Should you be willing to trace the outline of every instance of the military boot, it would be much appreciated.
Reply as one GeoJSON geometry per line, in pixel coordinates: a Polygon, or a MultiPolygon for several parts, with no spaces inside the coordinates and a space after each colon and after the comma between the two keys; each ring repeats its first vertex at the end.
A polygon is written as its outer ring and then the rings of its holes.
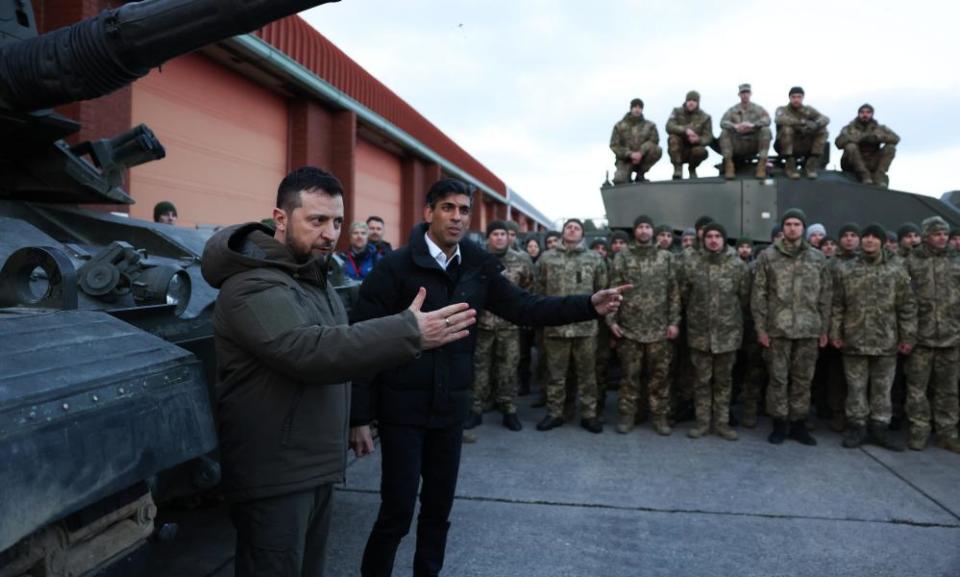
{"type": "Polygon", "coordinates": [[[860,447],[866,438],[867,434],[865,425],[859,424],[851,423],[843,437],[842,446],[846,448],[856,448],[860,447]]]}
{"type": "Polygon", "coordinates": [[[869,171],[864,170],[864,171],[859,172],[859,179],[862,184],[873,185],[874,181],[869,171]]]}
{"type": "Polygon", "coordinates": [[[736,431],[730,428],[729,424],[722,422],[717,422],[714,427],[716,434],[726,440],[733,441],[738,440],[738,435],[736,431]]]}
{"type": "Polygon", "coordinates": [[[592,433],[598,434],[603,432],[603,426],[597,418],[593,417],[594,418],[586,418],[582,419],[580,424],[582,428],[592,433]]]}
{"type": "Polygon", "coordinates": [[[508,413],[503,414],[502,422],[503,426],[512,431],[516,432],[522,430],[522,425],[516,413],[508,413]]]}
{"type": "Polygon", "coordinates": [[[682,164],[674,164],[673,166],[674,168],[672,178],[674,180],[678,180],[682,179],[682,164]]]}
{"type": "Polygon", "coordinates": [[[797,168],[796,160],[794,156],[787,156],[785,162],[784,171],[787,176],[791,179],[795,180],[800,178],[800,174],[798,173],[797,168]]]}
{"type": "Polygon", "coordinates": [[[785,420],[774,418],[773,421],[773,430],[768,437],[768,441],[769,443],[778,445],[783,443],[787,435],[787,425],[785,420]]]}
{"type": "Polygon", "coordinates": [[[652,420],[652,425],[653,429],[658,435],[665,436],[671,435],[672,431],[666,415],[655,415],[652,420]]]}
{"type": "Polygon", "coordinates": [[[870,439],[876,444],[891,451],[897,452],[901,452],[905,450],[905,445],[893,436],[889,431],[888,424],[879,421],[871,420],[870,425],[870,439]]]}
{"type": "Polygon", "coordinates": [[[960,438],[959,440],[955,433],[952,435],[943,435],[939,434],[937,435],[936,446],[955,453],[960,453],[960,438]]]}
{"type": "Polygon", "coordinates": [[[634,428],[635,416],[627,414],[621,414],[619,417],[617,427],[617,432],[623,434],[627,434],[634,428]]]}
{"type": "Polygon", "coordinates": [[[807,157],[805,165],[805,170],[806,176],[810,179],[816,179],[818,176],[819,163],[820,159],[819,156],[814,156],[812,155],[807,157]]]}
{"type": "Polygon", "coordinates": [[[696,439],[701,438],[709,432],[710,424],[708,420],[702,420],[698,419],[694,427],[688,430],[687,435],[689,438],[696,439]]]}
{"type": "Polygon", "coordinates": [[[766,164],[768,158],[764,157],[759,158],[756,170],[755,175],[757,179],[766,179],[767,176],[766,171],[766,164]]]}
{"type": "Polygon", "coordinates": [[[907,445],[910,450],[921,451],[925,449],[930,431],[922,427],[910,426],[908,434],[907,445]]]}
{"type": "Polygon", "coordinates": [[[725,158],[723,162],[724,172],[724,179],[731,180],[735,178],[735,167],[734,163],[732,159],[725,158]]]}
{"type": "Polygon", "coordinates": [[[688,168],[689,177],[690,179],[694,179],[698,178],[696,167],[692,165],[689,165],[688,168]]]}
{"type": "Polygon", "coordinates": [[[813,446],[817,445],[817,441],[812,437],[807,427],[806,421],[803,418],[790,423],[789,433],[788,437],[808,446],[813,446]]]}

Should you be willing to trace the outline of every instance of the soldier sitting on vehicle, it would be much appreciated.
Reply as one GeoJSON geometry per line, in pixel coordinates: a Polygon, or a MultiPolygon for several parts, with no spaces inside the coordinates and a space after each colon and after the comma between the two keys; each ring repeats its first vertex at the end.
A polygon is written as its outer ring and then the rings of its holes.
{"type": "Polygon", "coordinates": [[[739,86],[740,102],[726,111],[721,120],[720,148],[724,159],[724,178],[733,179],[735,175],[735,164],[757,158],[756,178],[766,178],[766,165],[771,138],[770,123],[770,116],[764,108],[750,101],[752,93],[750,84],[744,83],[739,86]]]}
{"type": "Polygon", "coordinates": [[[677,180],[682,178],[682,163],[688,163],[689,179],[697,178],[696,167],[709,156],[707,148],[713,140],[711,116],[700,109],[700,96],[699,92],[692,90],[686,94],[684,106],[674,108],[666,125],[666,131],[668,135],[668,150],[674,169],[672,179],[677,180]]]}
{"type": "Polygon", "coordinates": [[[797,179],[801,176],[797,171],[796,158],[801,157],[806,159],[805,168],[806,175],[812,179],[817,178],[820,161],[828,135],[826,128],[829,123],[829,118],[821,114],[814,108],[803,104],[805,94],[802,87],[796,86],[789,90],[789,105],[777,108],[775,115],[777,133],[774,147],[778,154],[785,156],[785,172],[790,179],[797,179]]]}
{"type": "Polygon", "coordinates": [[[643,115],[644,102],[638,98],[634,98],[630,103],[630,111],[614,126],[610,141],[610,147],[616,158],[615,164],[616,170],[613,183],[616,185],[630,182],[632,173],[636,172],[636,182],[644,182],[646,173],[662,157],[662,150],[659,145],[659,135],[655,124],[645,119],[643,115]]]}
{"type": "Polygon", "coordinates": [[[844,152],[840,164],[843,171],[856,174],[863,184],[875,184],[883,188],[888,186],[887,173],[896,153],[896,146],[899,141],[899,136],[886,126],[880,124],[873,118],[874,110],[872,105],[865,103],[858,110],[857,117],[843,128],[835,141],[836,147],[844,152]]]}

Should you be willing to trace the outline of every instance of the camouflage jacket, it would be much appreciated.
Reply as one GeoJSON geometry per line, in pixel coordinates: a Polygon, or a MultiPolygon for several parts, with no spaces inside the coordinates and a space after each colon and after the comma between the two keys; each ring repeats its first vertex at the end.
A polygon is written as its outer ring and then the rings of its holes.
{"type": "Polygon", "coordinates": [[[756,127],[769,127],[771,123],[770,116],[764,108],[750,101],[745,109],[738,103],[727,110],[721,119],[720,126],[722,130],[735,131],[735,125],[744,122],[750,122],[756,127]]]}
{"type": "Polygon", "coordinates": [[[844,354],[868,355],[895,355],[899,343],[914,344],[917,330],[917,305],[906,270],[882,251],[876,258],[872,259],[862,255],[837,268],[835,273],[831,316],[830,339],[844,341],[844,354]]]}
{"type": "Polygon", "coordinates": [[[748,267],[734,252],[724,251],[717,255],[705,250],[684,262],[684,280],[681,290],[686,304],[687,332],[687,342],[692,349],[716,354],[736,351],[742,344],[744,318],[743,311],[749,304],[750,281],[748,267]]]}
{"type": "MultiPolygon", "coordinates": [[[[532,262],[527,254],[509,249],[498,257],[502,266],[501,273],[513,283],[527,291],[534,290],[534,276],[532,262]]],[[[487,330],[518,329],[517,326],[485,309],[480,315],[477,322],[478,328],[487,330]]]]}
{"type": "Polygon", "coordinates": [[[946,250],[937,251],[924,243],[910,251],[905,263],[917,301],[918,315],[917,344],[933,348],[943,348],[957,346],[960,342],[960,264],[950,257],[946,250]]]}
{"type": "Polygon", "coordinates": [[[618,312],[607,316],[606,320],[609,326],[617,323],[627,338],[644,343],[665,341],[667,326],[679,326],[681,318],[681,305],[677,275],[679,266],[670,251],[658,250],[655,245],[641,246],[632,242],[628,247],[620,251],[614,259],[611,277],[611,287],[629,283],[634,286],[633,290],[626,292],[618,312]]]}
{"type": "Polygon", "coordinates": [[[829,124],[829,118],[810,106],[802,105],[797,109],[788,104],[777,108],[775,114],[775,121],[777,126],[789,126],[797,128],[806,128],[807,131],[812,132],[816,130],[823,129],[829,124]]]}
{"type": "Polygon", "coordinates": [[[852,143],[859,144],[861,152],[877,152],[882,144],[897,144],[900,139],[898,135],[887,127],[873,120],[867,123],[861,123],[858,117],[843,128],[835,141],[837,148],[842,150],[848,144],[852,143]]]}
{"type": "MultiPolygon", "coordinates": [[[[607,287],[607,272],[601,256],[593,250],[589,250],[582,244],[569,250],[562,244],[543,253],[537,262],[536,271],[536,281],[537,293],[548,296],[566,296],[592,293],[607,287]]],[[[597,335],[598,328],[595,320],[558,326],[544,327],[544,336],[565,338],[582,337],[593,337],[597,335]]]]}
{"type": "Polygon", "coordinates": [[[707,146],[713,141],[712,124],[711,116],[698,107],[694,112],[689,113],[684,106],[680,106],[673,109],[665,128],[666,132],[671,135],[684,136],[687,128],[692,129],[700,138],[700,145],[707,146]]]}
{"type": "Polygon", "coordinates": [[[627,161],[630,153],[639,151],[645,155],[652,151],[659,143],[659,135],[655,124],[642,116],[634,118],[629,112],[614,126],[610,140],[610,147],[618,161],[627,161]]]}
{"type": "Polygon", "coordinates": [[[751,297],[751,309],[757,333],[779,338],[797,339],[804,338],[816,338],[828,332],[831,303],[831,278],[824,255],[804,242],[792,249],[785,245],[783,240],[778,240],[758,255],[751,297]]]}

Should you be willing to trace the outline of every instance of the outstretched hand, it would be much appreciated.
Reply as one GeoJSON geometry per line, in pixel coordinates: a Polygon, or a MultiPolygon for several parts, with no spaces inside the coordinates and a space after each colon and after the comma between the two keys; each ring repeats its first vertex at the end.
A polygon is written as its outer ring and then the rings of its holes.
{"type": "Polygon", "coordinates": [[[421,335],[421,349],[426,350],[437,348],[468,336],[469,334],[468,328],[476,322],[476,311],[469,308],[469,303],[456,303],[437,310],[425,313],[421,310],[427,294],[425,288],[421,287],[408,309],[415,315],[421,335]]]}
{"type": "Polygon", "coordinates": [[[622,293],[633,288],[632,284],[626,284],[616,287],[598,291],[591,296],[591,303],[600,317],[617,311],[623,299],[622,293]]]}

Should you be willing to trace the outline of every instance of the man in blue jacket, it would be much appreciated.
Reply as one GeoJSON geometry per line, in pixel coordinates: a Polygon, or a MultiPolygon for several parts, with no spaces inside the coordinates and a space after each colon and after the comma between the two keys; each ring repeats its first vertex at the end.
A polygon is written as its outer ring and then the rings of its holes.
{"type": "MultiPolygon", "coordinates": [[[[427,352],[396,370],[382,372],[371,381],[354,381],[350,446],[361,456],[373,451],[368,423],[378,420],[382,448],[381,503],[379,514],[364,551],[360,575],[390,577],[399,543],[409,530],[422,477],[414,570],[414,577],[440,575],[459,467],[463,425],[469,410],[476,333],[472,330],[470,338],[427,352]]],[[[385,257],[363,283],[351,321],[356,322],[400,312],[422,286],[428,293],[423,309],[427,311],[464,301],[477,311],[486,310],[522,326],[572,323],[596,318],[617,310],[624,287],[602,290],[594,294],[552,298],[528,294],[504,277],[498,259],[471,242],[460,242],[470,225],[473,192],[468,185],[455,179],[444,179],[433,185],[427,193],[423,224],[413,229],[408,244],[385,257]]]]}

